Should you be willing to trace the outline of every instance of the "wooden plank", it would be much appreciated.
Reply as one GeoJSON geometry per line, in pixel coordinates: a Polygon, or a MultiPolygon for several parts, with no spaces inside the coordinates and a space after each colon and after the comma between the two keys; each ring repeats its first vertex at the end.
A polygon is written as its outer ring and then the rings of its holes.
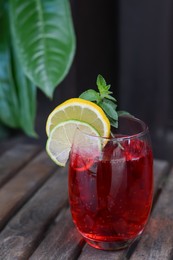
{"type": "Polygon", "coordinates": [[[0,161],[0,187],[18,172],[23,166],[33,158],[40,149],[39,147],[35,145],[23,144],[24,145],[19,144],[7,151],[1,156],[0,161]]]}
{"type": "Polygon", "coordinates": [[[93,248],[86,244],[86,245],[83,250],[78,260],[84,260],[88,259],[97,260],[108,260],[106,259],[113,260],[122,260],[124,250],[116,251],[106,251],[100,250],[93,248]]]}
{"type": "Polygon", "coordinates": [[[157,190],[163,186],[167,177],[168,171],[169,173],[169,168],[170,166],[168,162],[163,160],[154,160],[154,194],[156,194],[157,190]]]}
{"type": "Polygon", "coordinates": [[[26,143],[26,136],[24,135],[16,135],[14,136],[8,137],[2,140],[1,139],[0,152],[0,156],[5,152],[15,146],[19,144],[23,144],[26,143]]]}
{"type": "Polygon", "coordinates": [[[71,216],[69,209],[68,210],[64,212],[66,213],[62,212],[61,216],[57,219],[53,227],[42,242],[37,249],[29,259],[32,260],[43,260],[47,259],[52,260],[76,260],[85,242],[84,241],[81,236],[77,231],[72,221],[71,216]]]}
{"type": "MultiPolygon", "coordinates": [[[[111,252],[101,251],[93,248],[88,245],[86,245],[81,254],[79,258],[79,260],[91,259],[92,256],[92,260],[103,260],[107,259],[114,260],[126,259],[127,253],[131,250],[133,250],[134,245],[132,245],[126,250],[122,250],[114,252],[111,252]]],[[[165,177],[166,172],[168,169],[168,163],[164,161],[155,160],[157,161],[154,162],[154,185],[155,189],[154,190],[154,194],[156,195],[158,187],[160,187],[162,182],[165,177]]],[[[141,259],[143,258],[138,258],[138,260],[141,259]]]]}
{"type": "Polygon", "coordinates": [[[165,187],[155,207],[147,227],[141,239],[141,240],[131,258],[132,260],[136,260],[140,259],[145,260],[153,260],[155,259],[160,260],[173,259],[173,205],[172,201],[173,195],[173,170],[172,170],[165,187]]]}
{"type": "Polygon", "coordinates": [[[4,226],[9,219],[22,205],[44,182],[52,173],[53,170],[55,170],[55,164],[50,160],[45,152],[42,152],[13,178],[0,189],[0,230],[4,226]]]}
{"type": "Polygon", "coordinates": [[[35,196],[30,199],[14,217],[3,230],[0,235],[0,259],[6,260],[7,259],[11,259],[24,260],[29,258],[29,257],[45,235],[46,230],[61,209],[67,205],[68,198],[67,185],[67,175],[66,168],[61,168],[59,172],[55,172],[51,177],[35,195],[35,196]]]}

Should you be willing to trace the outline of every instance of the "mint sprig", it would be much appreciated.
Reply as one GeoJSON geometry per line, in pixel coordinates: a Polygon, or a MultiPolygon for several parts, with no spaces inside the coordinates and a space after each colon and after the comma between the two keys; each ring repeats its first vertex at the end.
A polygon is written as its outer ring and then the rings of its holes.
{"type": "Polygon", "coordinates": [[[96,82],[98,88],[98,92],[92,89],[90,89],[82,93],[79,97],[83,99],[91,101],[95,103],[102,108],[109,120],[111,125],[116,128],[118,127],[118,116],[123,115],[130,115],[128,112],[124,111],[117,111],[117,100],[112,96],[113,92],[110,91],[110,89],[111,85],[108,85],[103,77],[104,76],[98,75],[96,82]]]}

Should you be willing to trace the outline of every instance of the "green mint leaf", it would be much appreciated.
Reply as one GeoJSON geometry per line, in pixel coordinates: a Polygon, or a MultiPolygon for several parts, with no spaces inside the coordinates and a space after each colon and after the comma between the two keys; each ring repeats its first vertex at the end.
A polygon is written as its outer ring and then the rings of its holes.
{"type": "Polygon", "coordinates": [[[108,117],[109,120],[111,125],[112,126],[116,128],[118,128],[118,120],[113,120],[112,118],[108,117]]]}
{"type": "Polygon", "coordinates": [[[98,85],[107,86],[106,82],[102,75],[99,74],[97,77],[97,82],[96,80],[97,87],[98,85]]]}
{"type": "MultiPolygon", "coordinates": [[[[108,91],[110,89],[111,85],[109,85],[111,84],[107,85],[107,89],[108,91]]],[[[109,91],[109,95],[110,94],[114,92],[111,92],[109,91]]]]}
{"type": "Polygon", "coordinates": [[[105,98],[103,101],[99,103],[99,105],[104,111],[107,115],[108,116],[111,118],[115,120],[118,120],[118,115],[115,109],[115,104],[113,102],[109,102],[109,100],[105,100],[105,98]]]}
{"type": "Polygon", "coordinates": [[[112,85],[107,85],[105,80],[102,75],[98,75],[96,82],[99,92],[96,91],[92,89],[90,89],[82,93],[79,97],[83,99],[88,100],[95,103],[102,108],[109,120],[112,127],[118,128],[118,117],[121,116],[133,116],[128,113],[129,112],[123,111],[117,111],[117,103],[116,105],[117,100],[111,95],[114,93],[109,90],[111,86],[112,85]]]}
{"type": "Polygon", "coordinates": [[[108,90],[105,79],[100,75],[98,75],[96,83],[99,91],[100,93],[101,94],[109,92],[108,91],[108,90]]]}
{"type": "Polygon", "coordinates": [[[90,89],[82,93],[79,97],[80,98],[91,101],[94,101],[99,102],[100,100],[99,93],[92,89],[90,89]]]}
{"type": "Polygon", "coordinates": [[[110,92],[109,90],[111,86],[112,85],[105,85],[104,87],[104,91],[108,94],[112,94],[111,90],[110,92]]]}
{"type": "Polygon", "coordinates": [[[113,94],[113,92],[109,91],[107,91],[107,94],[113,94]]]}
{"type": "Polygon", "coordinates": [[[104,95],[106,96],[104,97],[108,99],[116,102],[117,100],[113,97],[111,95],[107,94],[108,95],[104,95]]]}
{"type": "Polygon", "coordinates": [[[117,104],[111,100],[110,100],[106,98],[105,97],[104,102],[110,104],[108,105],[112,106],[112,107],[115,111],[117,107],[117,104]]]}

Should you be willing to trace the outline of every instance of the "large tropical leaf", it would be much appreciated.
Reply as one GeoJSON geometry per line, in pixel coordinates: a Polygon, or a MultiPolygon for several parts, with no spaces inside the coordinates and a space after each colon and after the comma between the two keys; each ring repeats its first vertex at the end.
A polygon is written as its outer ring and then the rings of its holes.
{"type": "Polygon", "coordinates": [[[67,73],[72,62],[75,50],[75,39],[70,9],[69,0],[10,0],[10,13],[13,36],[13,40],[23,68],[25,72],[35,85],[39,86],[47,96],[52,96],[54,88],[61,82],[67,73]]]}
{"type": "Polygon", "coordinates": [[[4,131],[0,131],[0,135],[2,136],[7,128],[3,127],[2,123],[3,124],[9,127],[14,128],[19,128],[23,129],[26,134],[30,135],[35,136],[34,127],[35,110],[36,102],[36,87],[29,81],[21,70],[21,65],[20,65],[15,53],[14,48],[12,48],[10,34],[9,26],[8,9],[8,5],[1,5],[0,21],[1,27],[0,36],[1,34],[0,43],[0,128],[4,131]]]}
{"type": "Polygon", "coordinates": [[[21,65],[18,59],[14,49],[12,50],[13,60],[12,65],[14,81],[16,86],[16,93],[18,97],[18,101],[19,109],[18,116],[20,124],[20,128],[28,135],[32,136],[36,136],[36,134],[34,130],[34,124],[36,112],[36,87],[25,75],[21,69],[21,65]]]}
{"type": "Polygon", "coordinates": [[[0,36],[1,34],[0,43],[0,122],[10,127],[12,127],[16,128],[20,126],[18,115],[19,111],[18,100],[16,95],[16,91],[12,75],[11,65],[11,60],[10,47],[9,45],[10,39],[8,21],[7,10],[5,6],[1,4],[1,8],[3,8],[3,12],[1,12],[0,19],[0,36]]]}

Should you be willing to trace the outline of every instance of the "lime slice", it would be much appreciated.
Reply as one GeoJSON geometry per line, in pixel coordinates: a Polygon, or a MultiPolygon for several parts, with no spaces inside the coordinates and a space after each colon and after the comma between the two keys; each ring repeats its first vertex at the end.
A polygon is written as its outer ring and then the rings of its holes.
{"type": "Polygon", "coordinates": [[[66,101],[55,108],[50,114],[47,120],[46,127],[46,132],[48,136],[49,136],[52,130],[60,123],[69,120],[76,120],[81,121],[87,123],[97,130],[100,136],[107,137],[109,137],[110,133],[110,123],[104,112],[99,106],[92,102],[79,98],[73,98],[66,101]]]}
{"type": "MultiPolygon", "coordinates": [[[[75,145],[81,146],[80,147],[80,153],[85,152],[85,147],[88,147],[91,141],[91,139],[89,135],[99,136],[99,134],[97,130],[92,126],[87,123],[76,120],[68,120],[63,122],[62,122],[55,126],[51,132],[47,141],[46,148],[47,152],[50,157],[57,165],[61,166],[65,166],[67,161],[69,157],[69,153],[71,149],[74,138],[74,136],[76,129],[80,129],[82,134],[82,132],[89,134],[87,135],[80,134],[75,137],[75,145]]],[[[95,154],[99,153],[101,149],[101,142],[100,138],[94,138],[94,144],[95,154]]],[[[92,149],[89,154],[93,153],[92,149]]],[[[93,138],[92,141],[93,143],[93,138]]]]}

